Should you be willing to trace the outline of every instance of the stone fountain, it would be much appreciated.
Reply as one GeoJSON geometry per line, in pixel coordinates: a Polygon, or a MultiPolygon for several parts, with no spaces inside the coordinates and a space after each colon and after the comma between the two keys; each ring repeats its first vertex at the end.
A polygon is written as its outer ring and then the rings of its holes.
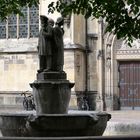
{"type": "Polygon", "coordinates": [[[77,112],[79,111],[68,113],[68,109],[71,93],[71,89],[74,85],[74,83],[68,82],[66,73],[63,70],[64,59],[63,42],[63,35],[64,31],[61,27],[63,24],[63,18],[58,18],[55,27],[53,27],[54,21],[50,20],[45,16],[40,16],[41,22],[41,28],[39,38],[38,49],[39,55],[40,67],[37,73],[37,78],[33,83],[29,83],[32,88],[36,106],[36,112],[23,113],[13,114],[15,113],[0,114],[0,128],[3,136],[34,137],[61,137],[84,136],[98,136],[102,135],[107,125],[107,121],[111,118],[110,114],[103,112],[77,112]]]}

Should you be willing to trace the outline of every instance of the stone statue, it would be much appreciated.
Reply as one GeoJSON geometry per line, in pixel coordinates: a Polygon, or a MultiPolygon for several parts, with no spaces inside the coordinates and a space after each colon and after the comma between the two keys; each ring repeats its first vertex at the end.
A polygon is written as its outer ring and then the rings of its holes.
{"type": "Polygon", "coordinates": [[[53,30],[54,43],[55,43],[53,50],[53,70],[56,71],[63,71],[64,59],[64,48],[63,37],[64,31],[62,27],[64,23],[64,21],[62,17],[59,17],[56,22],[56,24],[53,30]]]}
{"type": "Polygon", "coordinates": [[[106,59],[111,59],[111,44],[107,44],[106,53],[106,59]]]}
{"type": "Polygon", "coordinates": [[[38,45],[39,61],[39,65],[40,69],[38,71],[39,73],[45,71],[43,72],[52,71],[63,71],[64,59],[64,48],[63,37],[64,31],[62,27],[64,23],[64,21],[62,17],[60,17],[57,19],[55,27],[53,29],[54,23],[55,22],[51,19],[49,19],[45,16],[41,15],[40,17],[41,23],[41,27],[39,37],[38,45]]]}
{"type": "Polygon", "coordinates": [[[39,62],[39,70],[38,71],[39,73],[43,71],[46,67],[46,50],[47,52],[46,48],[47,40],[46,42],[46,37],[44,33],[46,30],[46,29],[48,22],[48,18],[45,16],[41,15],[40,18],[41,23],[41,27],[39,35],[38,44],[37,49],[38,47],[39,62]]]}
{"type": "Polygon", "coordinates": [[[46,16],[42,15],[40,17],[41,23],[41,27],[39,36],[38,45],[39,61],[39,65],[40,69],[38,71],[39,73],[45,71],[50,71],[52,68],[52,49],[53,43],[52,45],[53,41],[52,42],[53,38],[53,27],[54,23],[53,20],[49,20],[46,16]]]}
{"type": "Polygon", "coordinates": [[[46,54],[47,52],[46,57],[47,55],[46,60],[46,69],[43,71],[51,71],[52,69],[52,64],[53,66],[52,61],[52,57],[53,53],[52,55],[53,52],[52,52],[54,44],[53,37],[53,31],[54,21],[51,19],[49,19],[48,22],[48,24],[45,32],[42,33],[46,36],[46,42],[47,40],[46,47],[47,48],[46,52],[47,50],[46,54]]]}

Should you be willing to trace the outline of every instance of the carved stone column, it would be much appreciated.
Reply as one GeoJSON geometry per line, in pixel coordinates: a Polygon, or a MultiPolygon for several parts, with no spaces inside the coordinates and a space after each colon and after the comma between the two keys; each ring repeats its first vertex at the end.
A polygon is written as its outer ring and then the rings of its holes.
{"type": "Polygon", "coordinates": [[[37,114],[64,114],[68,112],[68,108],[71,94],[71,89],[74,85],[75,84],[71,83],[67,80],[66,79],[66,73],[64,72],[43,72],[37,74],[37,80],[30,84],[33,89],[33,93],[35,101],[36,106],[37,114]]]}

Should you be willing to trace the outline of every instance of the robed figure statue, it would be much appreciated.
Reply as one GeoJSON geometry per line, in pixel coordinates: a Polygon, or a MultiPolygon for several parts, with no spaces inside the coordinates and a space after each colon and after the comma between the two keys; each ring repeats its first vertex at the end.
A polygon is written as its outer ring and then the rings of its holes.
{"type": "Polygon", "coordinates": [[[39,62],[39,69],[38,71],[39,73],[45,71],[50,71],[52,68],[52,48],[53,44],[52,46],[53,40],[52,42],[53,38],[53,24],[54,24],[53,20],[49,20],[46,16],[42,15],[40,17],[41,23],[41,27],[39,35],[38,46],[39,62]]]}
{"type": "Polygon", "coordinates": [[[53,29],[54,23],[55,22],[51,19],[48,19],[46,16],[42,15],[40,17],[41,22],[41,26],[38,43],[38,47],[39,61],[39,68],[38,73],[43,72],[56,71],[63,72],[64,58],[64,48],[63,37],[64,31],[62,27],[64,23],[64,21],[62,17],[60,17],[57,19],[55,27],[53,29]]]}
{"type": "Polygon", "coordinates": [[[64,59],[64,46],[63,39],[64,31],[62,27],[64,23],[64,21],[62,17],[59,17],[56,22],[56,24],[53,30],[54,42],[55,43],[53,51],[53,59],[52,57],[53,61],[53,69],[56,71],[63,71],[64,59]]]}

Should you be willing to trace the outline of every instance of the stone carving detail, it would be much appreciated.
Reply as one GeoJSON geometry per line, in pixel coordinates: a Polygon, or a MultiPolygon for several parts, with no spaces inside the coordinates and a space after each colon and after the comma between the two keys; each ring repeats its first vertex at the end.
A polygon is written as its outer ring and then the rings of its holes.
{"type": "Polygon", "coordinates": [[[76,63],[75,61],[77,73],[81,72],[80,71],[81,63],[81,58],[79,54],[77,54],[76,57],[76,63]]]}
{"type": "Polygon", "coordinates": [[[74,85],[74,83],[70,83],[67,79],[67,74],[63,71],[64,59],[64,48],[63,37],[64,31],[62,27],[64,21],[62,17],[60,17],[57,19],[55,27],[53,27],[54,23],[54,21],[43,15],[40,16],[41,22],[41,26],[39,38],[38,43],[38,50],[40,65],[40,67],[37,74],[37,80],[36,80],[32,83],[30,83],[31,88],[33,88],[33,93],[35,101],[37,114],[64,114],[68,113],[68,109],[71,93],[71,89],[74,85]]]}
{"type": "Polygon", "coordinates": [[[134,40],[132,44],[132,47],[128,46],[125,42],[126,41],[123,41],[119,49],[116,50],[116,54],[119,55],[139,55],[140,51],[140,39],[136,39],[138,40],[134,40]]]}
{"type": "Polygon", "coordinates": [[[54,22],[51,18],[50,20],[45,16],[40,15],[41,23],[41,28],[38,43],[38,47],[39,61],[40,67],[38,71],[39,73],[45,71],[45,72],[50,71],[63,71],[64,59],[64,48],[63,37],[64,31],[62,27],[64,23],[64,21],[62,17],[59,17],[56,22],[56,25],[53,29],[54,22]]]}
{"type": "Polygon", "coordinates": [[[111,44],[107,44],[106,53],[106,59],[111,59],[111,44]]]}
{"type": "Polygon", "coordinates": [[[56,71],[63,71],[64,59],[64,48],[63,37],[64,31],[62,27],[64,23],[64,19],[61,17],[59,17],[56,22],[56,25],[53,30],[54,42],[54,48],[55,52],[54,50],[52,57],[53,56],[52,60],[53,60],[52,64],[53,66],[53,70],[56,71]]]}
{"type": "Polygon", "coordinates": [[[140,39],[136,39],[138,40],[134,40],[132,44],[132,48],[131,46],[130,48],[124,40],[120,49],[128,49],[126,50],[130,49],[128,50],[132,49],[130,50],[135,49],[140,49],[140,39]]]}
{"type": "Polygon", "coordinates": [[[113,40],[114,42],[114,36],[115,38],[114,34],[110,33],[109,32],[107,37],[106,44],[106,52],[105,57],[106,55],[105,60],[106,66],[109,70],[111,66],[111,58],[112,60],[111,55],[112,47],[111,49],[112,45],[113,40]]]}
{"type": "Polygon", "coordinates": [[[107,59],[106,62],[106,67],[110,69],[111,65],[111,59],[107,59]]]}
{"type": "Polygon", "coordinates": [[[111,64],[111,44],[107,44],[106,49],[106,67],[109,68],[110,68],[111,64]]]}

